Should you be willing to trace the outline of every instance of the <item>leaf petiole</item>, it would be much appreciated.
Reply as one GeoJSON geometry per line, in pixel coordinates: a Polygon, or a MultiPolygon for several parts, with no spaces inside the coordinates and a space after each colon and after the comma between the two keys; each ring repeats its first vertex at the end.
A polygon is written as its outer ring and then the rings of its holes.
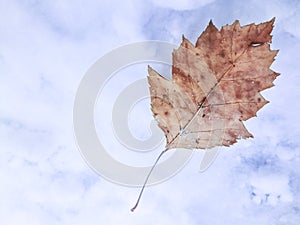
{"type": "Polygon", "coordinates": [[[165,149],[165,150],[160,153],[160,154],[151,168],[151,169],[148,174],[145,180],[141,190],[138,198],[136,203],[132,209],[131,210],[133,213],[134,211],[137,207],[139,203],[143,192],[146,185],[151,174],[159,160],[162,156],[168,149],[165,149]]]}

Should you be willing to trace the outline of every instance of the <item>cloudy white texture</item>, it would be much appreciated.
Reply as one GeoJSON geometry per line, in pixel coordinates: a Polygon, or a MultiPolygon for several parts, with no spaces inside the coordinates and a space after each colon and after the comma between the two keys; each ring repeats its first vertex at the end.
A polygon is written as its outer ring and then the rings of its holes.
{"type": "Polygon", "coordinates": [[[270,1],[250,0],[246,4],[242,1],[157,1],[139,1],[135,0],[121,1],[41,1],[1,0],[0,5],[0,177],[0,212],[1,224],[9,225],[86,224],[189,224],[223,224],[298,225],[300,221],[300,161],[299,90],[300,80],[299,74],[300,28],[300,1],[270,1]],[[241,141],[230,148],[222,149],[214,164],[204,173],[198,173],[199,165],[203,152],[198,151],[186,167],[178,175],[163,183],[147,188],[139,207],[134,214],[129,210],[135,202],[139,189],[121,186],[109,182],[96,174],[88,167],[78,151],[73,133],[72,108],[77,88],[87,69],[100,57],[112,49],[127,43],[152,39],[168,41],[179,45],[182,33],[194,43],[211,18],[218,28],[239,18],[242,25],[254,22],[260,23],[276,16],[272,49],[281,49],[271,68],[282,74],[275,81],[276,86],[262,93],[271,102],[258,112],[258,117],[246,121],[246,126],[255,138],[241,141]]]}
{"type": "Polygon", "coordinates": [[[156,6],[164,8],[172,9],[177,10],[190,10],[195,9],[202,6],[206,5],[212,2],[214,2],[214,0],[188,0],[182,1],[178,0],[170,1],[157,0],[153,0],[153,2],[156,6]]]}

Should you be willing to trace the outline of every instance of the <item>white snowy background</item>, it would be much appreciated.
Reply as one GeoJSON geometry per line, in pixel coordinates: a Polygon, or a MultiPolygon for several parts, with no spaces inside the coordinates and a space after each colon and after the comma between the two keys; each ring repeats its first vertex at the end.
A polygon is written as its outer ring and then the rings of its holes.
{"type": "Polygon", "coordinates": [[[0,207],[0,225],[39,225],[126,224],[139,225],[150,224],[165,225],[169,224],[194,225],[204,224],[275,225],[300,225],[300,126],[299,122],[300,76],[299,54],[300,50],[300,0],[249,0],[245,1],[233,0],[191,0],[183,1],[147,0],[143,1],[131,0],[120,1],[114,0],[89,1],[79,0],[69,1],[51,0],[0,0],[0,207]],[[267,21],[276,16],[272,49],[281,49],[271,68],[282,74],[275,81],[275,87],[267,90],[262,94],[271,102],[258,112],[258,117],[250,119],[245,125],[256,138],[242,141],[229,148],[222,149],[214,164],[204,173],[199,173],[199,163],[203,154],[199,151],[180,173],[167,181],[146,189],[141,204],[135,213],[130,212],[140,189],[116,185],[100,177],[88,167],[78,151],[74,137],[72,121],[72,108],[77,88],[87,69],[100,57],[112,49],[124,44],[151,39],[180,43],[182,33],[194,43],[211,18],[218,28],[239,18],[242,25],[267,21]]]}

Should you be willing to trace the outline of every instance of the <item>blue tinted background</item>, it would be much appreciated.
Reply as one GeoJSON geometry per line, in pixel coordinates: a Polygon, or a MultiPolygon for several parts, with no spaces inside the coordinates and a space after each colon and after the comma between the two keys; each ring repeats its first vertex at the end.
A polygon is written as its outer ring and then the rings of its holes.
{"type": "MultiPolygon", "coordinates": [[[[296,0],[274,0],[270,1],[252,0],[245,1],[211,0],[166,1],[162,0],[145,1],[129,0],[76,1],[0,0],[0,208],[1,224],[11,225],[100,224],[164,224],[196,225],[201,224],[225,224],[300,225],[300,133],[299,119],[300,79],[299,75],[300,27],[300,2],[296,0]],[[271,102],[258,112],[258,116],[246,122],[246,126],[256,138],[242,141],[229,148],[224,148],[212,166],[204,173],[198,173],[199,163],[203,154],[199,151],[179,174],[166,182],[146,189],[140,206],[134,214],[129,211],[136,199],[139,189],[115,185],[98,176],[89,168],[81,157],[74,139],[72,123],[72,106],[79,82],[90,65],[111,49],[131,42],[155,39],[180,44],[182,33],[194,43],[211,18],[218,28],[239,19],[242,25],[267,21],[276,16],[272,49],[281,49],[271,68],[282,74],[275,81],[276,86],[263,92],[264,97],[271,102]]],[[[136,130],[137,135],[144,130],[136,130]]]]}

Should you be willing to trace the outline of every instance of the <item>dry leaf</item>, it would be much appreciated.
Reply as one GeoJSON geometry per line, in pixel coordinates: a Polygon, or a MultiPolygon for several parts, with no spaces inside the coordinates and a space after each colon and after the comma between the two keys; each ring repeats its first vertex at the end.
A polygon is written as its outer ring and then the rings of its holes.
{"type": "Polygon", "coordinates": [[[278,51],[270,50],[271,36],[274,20],[273,20],[258,25],[252,24],[241,27],[238,20],[231,25],[223,26],[220,31],[210,22],[208,26],[198,39],[195,46],[184,37],[180,47],[173,52],[172,81],[168,80],[149,67],[148,67],[152,110],[160,128],[164,131],[167,141],[165,150],[158,157],[148,175],[135,205],[131,210],[134,211],[137,207],[150,174],[160,158],[166,151],[172,148],[206,149],[218,146],[230,146],[239,139],[252,137],[245,127],[243,121],[255,116],[258,110],[268,103],[259,92],[273,86],[273,81],[279,74],[271,70],[270,67],[278,51]]]}
{"type": "Polygon", "coordinates": [[[165,133],[167,140],[166,149],[177,148],[189,148],[206,149],[218,146],[230,146],[239,139],[252,137],[245,127],[243,121],[255,116],[258,110],[268,103],[259,92],[273,86],[273,81],[279,74],[269,69],[278,51],[270,50],[271,36],[274,20],[273,20],[258,25],[252,24],[241,27],[238,20],[231,25],[223,26],[220,31],[210,22],[208,26],[198,39],[195,46],[184,37],[180,47],[173,52],[172,81],[168,80],[149,67],[149,74],[148,79],[150,87],[152,111],[160,127],[165,133]]]}

